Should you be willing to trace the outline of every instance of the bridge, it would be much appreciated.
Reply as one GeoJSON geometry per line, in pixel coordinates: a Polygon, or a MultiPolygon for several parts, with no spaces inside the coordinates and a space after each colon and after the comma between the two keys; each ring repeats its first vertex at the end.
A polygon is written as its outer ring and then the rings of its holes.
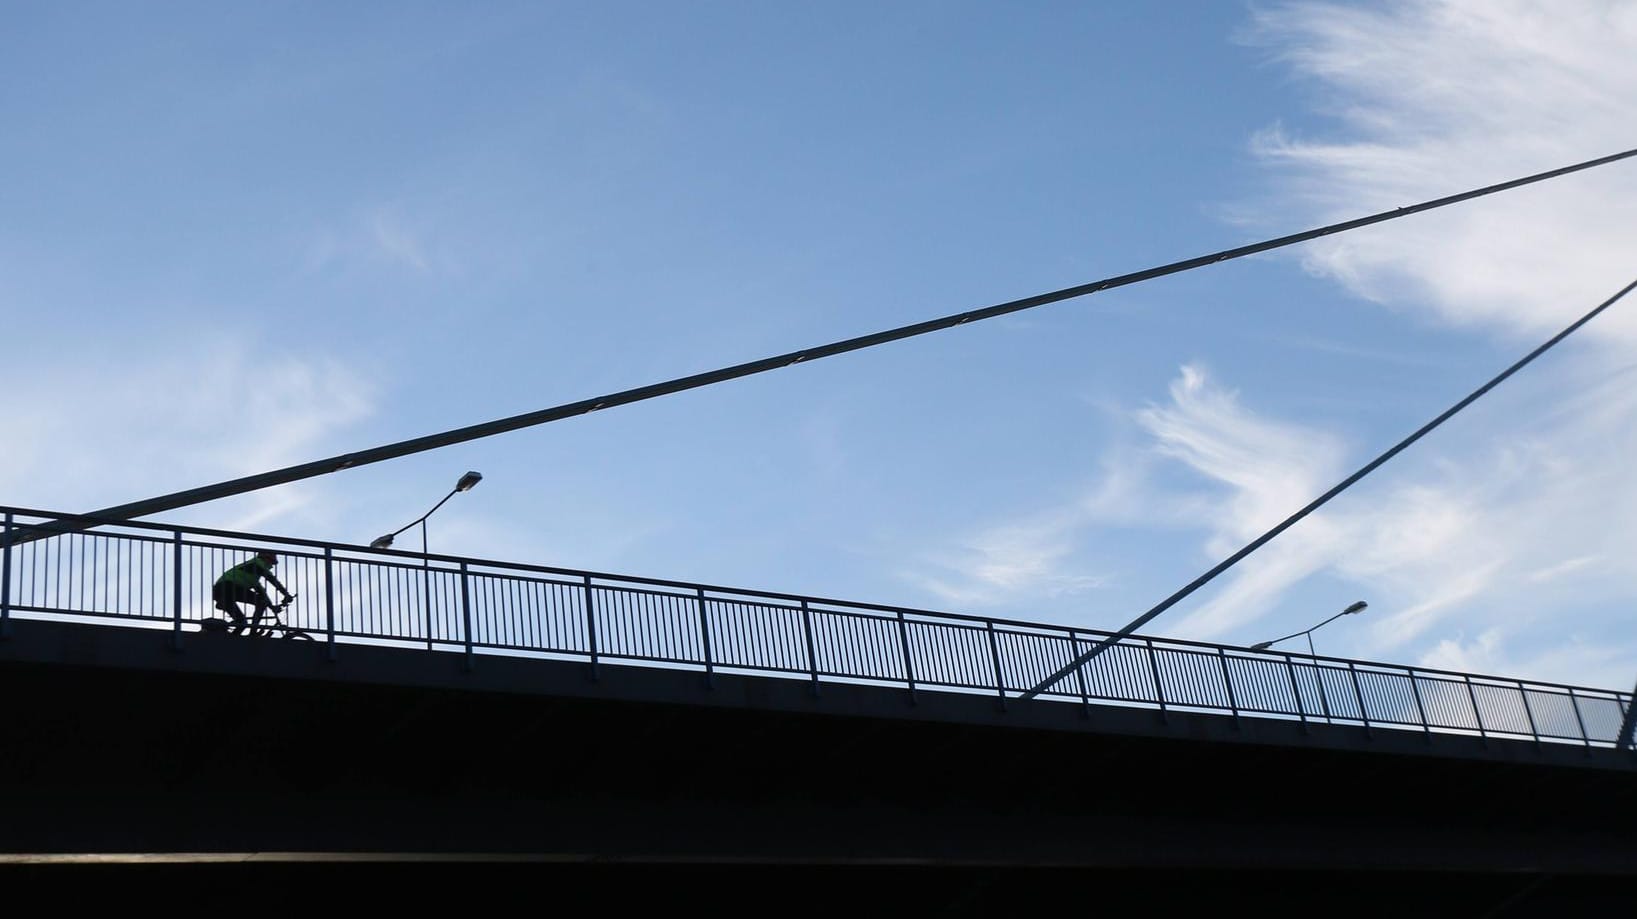
{"type": "MultiPolygon", "coordinates": [[[[4,508],[0,556],[0,672],[10,749],[0,769],[8,816],[0,825],[0,859],[18,865],[83,860],[232,863],[463,860],[560,866],[913,866],[962,878],[1054,868],[1171,878],[1272,877],[1285,887],[1363,873],[1384,897],[1403,879],[1434,876],[1505,894],[1547,882],[1578,890],[1637,875],[1633,787],[1637,756],[1617,744],[1630,693],[1132,634],[1030,698],[1020,698],[1110,632],[761,591],[162,524],[77,521],[40,509],[4,508]],[[214,577],[263,548],[280,554],[279,578],[299,597],[285,617],[312,640],[236,637],[207,629],[214,577]]],[[[1026,902],[1027,884],[1006,886],[1006,903],[1026,902]]]]}

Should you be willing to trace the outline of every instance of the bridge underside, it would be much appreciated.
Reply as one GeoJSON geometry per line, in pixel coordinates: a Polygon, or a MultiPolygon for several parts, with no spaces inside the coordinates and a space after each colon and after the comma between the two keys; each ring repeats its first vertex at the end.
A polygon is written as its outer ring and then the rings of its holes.
{"type": "Polygon", "coordinates": [[[1003,711],[993,697],[831,684],[735,675],[602,666],[478,656],[468,671],[460,654],[342,645],[332,662],[322,646],[188,634],[177,651],[168,632],[18,621],[0,648],[5,746],[0,762],[0,850],[13,865],[84,857],[272,863],[383,859],[411,873],[417,859],[472,859],[548,871],[658,870],[685,864],[697,883],[738,865],[764,871],[893,869],[943,891],[987,877],[1058,871],[1167,884],[1189,876],[1202,903],[1213,878],[1323,885],[1364,877],[1379,893],[1401,878],[1463,879],[1492,892],[1571,877],[1576,890],[1637,875],[1633,758],[1613,751],[1344,727],[1173,712],[1012,701],[1003,711]]]}

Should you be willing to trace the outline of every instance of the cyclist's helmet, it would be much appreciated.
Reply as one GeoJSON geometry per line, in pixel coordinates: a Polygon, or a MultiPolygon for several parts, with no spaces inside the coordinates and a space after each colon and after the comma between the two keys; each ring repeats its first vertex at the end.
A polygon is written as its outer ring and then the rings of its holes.
{"type": "Polygon", "coordinates": [[[263,550],[258,553],[258,557],[266,561],[270,564],[278,564],[278,558],[276,554],[269,550],[263,550]]]}

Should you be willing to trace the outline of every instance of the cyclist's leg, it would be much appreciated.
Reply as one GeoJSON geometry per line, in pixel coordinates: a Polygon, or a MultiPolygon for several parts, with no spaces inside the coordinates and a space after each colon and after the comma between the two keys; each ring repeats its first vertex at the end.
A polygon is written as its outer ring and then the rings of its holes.
{"type": "Polygon", "coordinates": [[[227,584],[217,584],[213,589],[213,595],[214,605],[217,610],[227,613],[230,618],[229,634],[239,634],[245,626],[245,618],[238,604],[243,599],[242,590],[235,585],[227,584]]]}
{"type": "Polygon", "coordinates": [[[271,635],[273,624],[278,621],[278,616],[273,602],[264,589],[258,586],[251,589],[254,598],[255,610],[250,633],[263,637],[271,635]],[[264,617],[268,620],[266,624],[262,622],[264,617]]]}

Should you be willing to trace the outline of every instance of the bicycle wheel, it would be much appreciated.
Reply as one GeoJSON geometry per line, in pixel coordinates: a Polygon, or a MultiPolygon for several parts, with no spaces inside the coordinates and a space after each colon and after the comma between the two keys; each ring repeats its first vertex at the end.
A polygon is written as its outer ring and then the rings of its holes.
{"type": "Polygon", "coordinates": [[[313,637],[303,630],[291,628],[285,629],[284,638],[291,640],[312,641],[313,637]]]}

